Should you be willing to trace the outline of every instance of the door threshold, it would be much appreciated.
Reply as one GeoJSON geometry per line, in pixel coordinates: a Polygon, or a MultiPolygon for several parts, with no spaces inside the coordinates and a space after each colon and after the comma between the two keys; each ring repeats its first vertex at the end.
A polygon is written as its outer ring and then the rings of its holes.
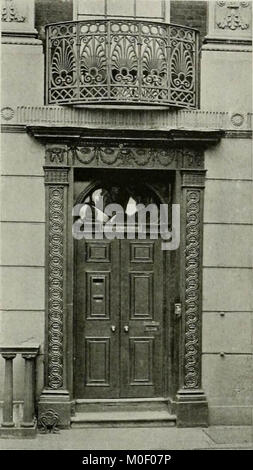
{"type": "Polygon", "coordinates": [[[103,399],[75,399],[75,413],[85,413],[98,412],[102,413],[115,412],[129,412],[148,411],[152,411],[167,412],[169,408],[168,407],[168,398],[160,397],[154,398],[137,398],[103,399]]]}
{"type": "Polygon", "coordinates": [[[167,411],[151,410],[126,411],[128,410],[120,411],[111,410],[103,412],[99,411],[95,412],[80,412],[71,418],[71,428],[114,427],[170,427],[176,425],[176,416],[171,414],[167,411]]]}
{"type": "Polygon", "coordinates": [[[130,403],[137,402],[135,403],[152,402],[168,402],[169,398],[160,397],[157,397],[153,398],[114,398],[100,399],[96,398],[92,399],[75,399],[75,403],[78,404],[87,403],[130,403]]]}

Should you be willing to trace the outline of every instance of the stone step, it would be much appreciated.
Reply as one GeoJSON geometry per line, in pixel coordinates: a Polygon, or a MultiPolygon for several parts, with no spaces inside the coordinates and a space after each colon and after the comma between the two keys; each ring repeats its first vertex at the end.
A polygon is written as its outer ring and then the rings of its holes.
{"type": "Polygon", "coordinates": [[[108,427],[161,427],[176,426],[176,416],[168,414],[168,411],[152,411],[142,410],[140,411],[118,411],[82,412],[78,412],[71,419],[71,428],[108,427]]]}
{"type": "Polygon", "coordinates": [[[101,412],[105,411],[113,412],[130,411],[136,412],[144,410],[149,411],[161,411],[168,412],[168,399],[159,398],[149,399],[137,398],[135,399],[77,399],[75,403],[75,409],[76,413],[91,412],[101,412]]]}

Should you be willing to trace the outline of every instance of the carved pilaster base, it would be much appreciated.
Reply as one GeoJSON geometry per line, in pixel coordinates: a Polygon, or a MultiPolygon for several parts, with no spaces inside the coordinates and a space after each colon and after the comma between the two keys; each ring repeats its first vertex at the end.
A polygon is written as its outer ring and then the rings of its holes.
{"type": "Polygon", "coordinates": [[[70,428],[71,404],[70,399],[68,391],[64,390],[44,390],[41,395],[38,404],[38,427],[41,432],[50,433],[50,432],[54,433],[60,428],[70,428]]]}
{"type": "Polygon", "coordinates": [[[182,389],[177,393],[175,405],[175,410],[177,417],[177,427],[208,427],[208,403],[206,397],[204,393],[201,389],[195,390],[186,390],[182,389]]]}

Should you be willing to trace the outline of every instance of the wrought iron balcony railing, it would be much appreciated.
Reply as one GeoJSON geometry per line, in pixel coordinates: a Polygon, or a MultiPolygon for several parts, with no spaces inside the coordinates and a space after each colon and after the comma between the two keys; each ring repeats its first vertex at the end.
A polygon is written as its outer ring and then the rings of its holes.
{"type": "Polygon", "coordinates": [[[143,21],[118,20],[90,20],[52,24],[47,26],[47,63],[46,104],[73,104],[80,105],[97,103],[102,104],[126,104],[165,105],[189,108],[198,108],[198,83],[199,69],[198,54],[199,35],[197,30],[181,26],[143,21]]]}

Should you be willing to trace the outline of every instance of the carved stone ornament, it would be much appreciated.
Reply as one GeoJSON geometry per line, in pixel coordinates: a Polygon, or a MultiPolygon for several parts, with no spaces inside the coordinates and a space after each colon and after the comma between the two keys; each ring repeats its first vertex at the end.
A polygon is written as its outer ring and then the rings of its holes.
{"type": "Polygon", "coordinates": [[[15,0],[3,0],[2,13],[2,22],[17,22],[22,23],[26,21],[26,17],[20,14],[16,5],[16,4],[15,0]]]}
{"type": "Polygon", "coordinates": [[[12,120],[14,116],[14,112],[13,108],[6,106],[1,109],[1,115],[2,119],[3,119],[7,121],[12,120]]]}
{"type": "Polygon", "coordinates": [[[231,116],[231,120],[232,124],[236,127],[240,127],[243,123],[244,121],[244,117],[243,115],[239,113],[236,113],[231,116]]]}
{"type": "Polygon", "coordinates": [[[249,2],[241,1],[243,2],[235,1],[217,1],[217,19],[216,23],[219,28],[224,30],[228,29],[232,31],[239,29],[244,30],[248,29],[250,25],[249,20],[249,11],[246,10],[249,6],[249,2]]]}
{"type": "Polygon", "coordinates": [[[183,151],[184,158],[183,161],[183,166],[186,168],[203,168],[204,166],[204,157],[203,152],[195,150],[185,149],[183,151]]]}
{"type": "Polygon", "coordinates": [[[46,163],[51,164],[60,164],[67,163],[67,153],[64,147],[58,146],[60,147],[55,146],[53,147],[48,147],[46,150],[46,163]]]}
{"type": "Polygon", "coordinates": [[[48,184],[56,183],[63,184],[67,184],[68,182],[68,169],[48,168],[46,169],[45,170],[45,183],[48,184]]]}
{"type": "Polygon", "coordinates": [[[49,186],[49,245],[48,252],[49,256],[48,269],[48,282],[49,286],[48,295],[48,383],[50,388],[55,389],[60,389],[63,385],[63,262],[63,244],[64,222],[64,186],[49,186]]]}
{"type": "Polygon", "coordinates": [[[192,389],[199,387],[200,383],[200,369],[199,371],[200,357],[199,325],[200,305],[199,293],[200,285],[200,260],[201,256],[200,247],[201,228],[200,219],[200,200],[201,194],[200,190],[194,189],[187,189],[186,194],[186,236],[185,259],[185,338],[184,375],[184,387],[192,389]]]}
{"type": "Polygon", "coordinates": [[[55,433],[59,432],[57,425],[59,421],[59,415],[52,409],[48,409],[46,412],[41,415],[38,424],[41,433],[55,433]]]}
{"type": "Polygon", "coordinates": [[[83,165],[92,166],[102,166],[133,167],[137,168],[140,167],[157,167],[166,168],[176,162],[177,156],[181,155],[181,151],[177,149],[165,149],[161,148],[157,149],[147,148],[130,148],[121,144],[116,147],[93,146],[91,147],[76,147],[71,149],[73,161],[74,165],[78,162],[83,165]]]}
{"type": "Polygon", "coordinates": [[[182,178],[182,186],[193,186],[204,187],[205,185],[205,173],[203,172],[198,173],[189,171],[190,172],[184,172],[182,178]]]}

